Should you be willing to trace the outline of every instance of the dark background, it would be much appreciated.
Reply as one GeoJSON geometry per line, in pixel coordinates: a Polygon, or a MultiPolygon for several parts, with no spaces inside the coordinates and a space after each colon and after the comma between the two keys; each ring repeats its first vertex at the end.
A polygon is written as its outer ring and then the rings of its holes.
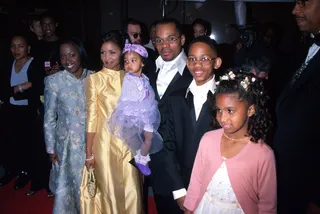
{"type": "MultiPolygon", "coordinates": [[[[139,20],[143,22],[148,26],[154,21],[162,18],[162,0],[0,0],[0,27],[1,31],[0,36],[3,46],[12,33],[19,31],[24,27],[27,28],[28,18],[36,14],[40,14],[47,9],[55,11],[59,21],[58,33],[60,37],[74,36],[78,37],[85,43],[89,53],[93,57],[99,59],[100,35],[112,29],[121,29],[125,19],[131,17],[139,20]]],[[[173,17],[177,19],[186,26],[184,28],[186,35],[190,38],[191,29],[190,25],[194,19],[199,17],[209,21],[212,26],[212,33],[218,43],[231,43],[238,38],[239,34],[235,28],[235,21],[234,2],[230,1],[214,0],[208,0],[204,3],[187,2],[171,0],[167,3],[166,12],[168,17],[173,17]]],[[[257,23],[274,22],[280,25],[284,33],[280,47],[283,52],[288,53],[293,52],[295,41],[299,39],[300,35],[297,30],[291,11],[294,7],[294,3],[275,3],[247,2],[247,24],[257,23]]]]}

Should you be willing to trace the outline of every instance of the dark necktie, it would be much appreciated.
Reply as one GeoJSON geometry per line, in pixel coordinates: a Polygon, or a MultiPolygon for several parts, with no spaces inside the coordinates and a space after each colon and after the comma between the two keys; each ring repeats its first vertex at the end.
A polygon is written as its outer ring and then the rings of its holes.
{"type": "MultiPolygon", "coordinates": [[[[301,68],[297,69],[293,76],[291,83],[292,86],[294,83],[300,76],[307,66],[307,63],[303,63],[300,67],[301,68]]],[[[312,39],[311,37],[311,45],[316,44],[318,46],[320,46],[320,33],[316,34],[312,39]]]]}

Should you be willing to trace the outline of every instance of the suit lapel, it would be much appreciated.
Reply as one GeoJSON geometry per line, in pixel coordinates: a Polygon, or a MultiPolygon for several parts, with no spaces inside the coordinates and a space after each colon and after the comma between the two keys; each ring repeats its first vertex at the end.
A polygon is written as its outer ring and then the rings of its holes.
{"type": "Polygon", "coordinates": [[[313,58],[314,59],[311,59],[309,63],[305,69],[302,73],[301,75],[292,86],[292,90],[294,90],[298,88],[303,84],[307,82],[313,75],[315,72],[319,72],[320,71],[314,68],[319,65],[320,55],[320,49],[313,58]]]}
{"type": "Polygon", "coordinates": [[[185,68],[182,77],[178,71],[175,76],[171,82],[170,83],[164,95],[165,96],[170,94],[174,91],[184,88],[187,88],[190,84],[193,78],[193,77],[187,67],[186,65],[185,68]]]}
{"type": "Polygon", "coordinates": [[[157,86],[156,81],[157,83],[157,79],[159,72],[160,69],[157,69],[153,74],[152,72],[151,76],[149,76],[150,84],[153,89],[155,93],[155,97],[157,101],[160,101],[160,97],[158,93],[157,86]]]}
{"type": "Polygon", "coordinates": [[[310,61],[308,65],[302,73],[301,75],[296,81],[293,85],[290,85],[291,82],[290,81],[284,89],[277,103],[277,109],[279,108],[285,99],[291,95],[294,95],[294,92],[297,90],[311,78],[315,72],[320,72],[315,67],[319,65],[320,55],[320,51],[318,51],[311,61],[310,61]]]}
{"type": "Polygon", "coordinates": [[[181,78],[179,77],[182,77],[178,71],[168,86],[163,96],[163,97],[169,94],[173,91],[174,91],[175,87],[175,84],[174,83],[179,79],[181,78]]]}
{"type": "MultiPolygon", "coordinates": [[[[212,112],[210,110],[210,103],[208,99],[207,100],[203,105],[197,121],[196,123],[195,130],[200,129],[198,128],[202,129],[206,127],[208,123],[211,123],[212,119],[212,112]]],[[[211,90],[210,92],[209,90],[208,94],[210,93],[212,94],[211,90]]]]}

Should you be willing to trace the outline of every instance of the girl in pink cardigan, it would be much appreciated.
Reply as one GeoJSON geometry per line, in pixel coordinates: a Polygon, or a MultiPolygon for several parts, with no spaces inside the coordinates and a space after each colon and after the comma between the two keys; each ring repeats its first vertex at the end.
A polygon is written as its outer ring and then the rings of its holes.
{"type": "Polygon", "coordinates": [[[217,130],[206,133],[201,140],[193,168],[191,179],[184,204],[186,209],[185,214],[245,214],[267,214],[276,213],[276,177],[275,160],[273,152],[265,143],[267,132],[270,126],[270,116],[266,106],[267,99],[262,82],[251,75],[242,73],[236,74],[229,70],[227,74],[221,77],[214,96],[215,103],[212,109],[217,113],[213,123],[219,123],[222,129],[217,130]]]}

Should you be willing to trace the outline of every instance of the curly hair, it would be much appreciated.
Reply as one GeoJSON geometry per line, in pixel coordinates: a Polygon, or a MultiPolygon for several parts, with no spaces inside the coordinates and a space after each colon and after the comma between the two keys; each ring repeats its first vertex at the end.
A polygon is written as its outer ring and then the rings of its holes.
{"type": "Polygon", "coordinates": [[[248,102],[249,106],[254,105],[255,107],[255,113],[249,118],[247,136],[251,136],[251,141],[256,143],[260,140],[266,141],[268,132],[272,125],[271,121],[271,117],[267,105],[268,105],[269,97],[265,89],[263,82],[249,73],[242,73],[233,71],[229,69],[227,73],[231,71],[235,74],[234,78],[227,80],[221,80],[217,86],[215,94],[210,97],[213,114],[213,126],[220,126],[216,118],[216,109],[215,102],[217,95],[222,94],[230,94],[237,93],[239,100],[248,102]],[[243,85],[244,81],[247,77],[248,83],[246,89],[243,85]]]}

